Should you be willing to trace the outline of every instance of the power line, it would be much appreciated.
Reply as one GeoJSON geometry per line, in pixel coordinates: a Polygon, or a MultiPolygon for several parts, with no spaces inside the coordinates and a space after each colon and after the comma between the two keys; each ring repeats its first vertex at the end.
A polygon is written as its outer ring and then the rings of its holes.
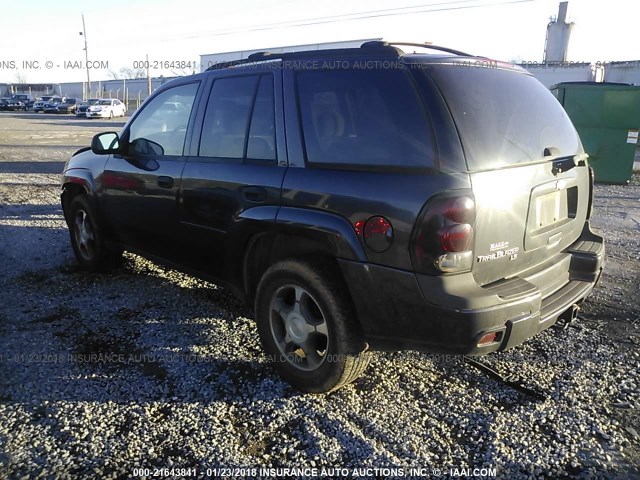
{"type": "MultiPolygon", "coordinates": [[[[414,12],[405,12],[408,10],[412,10],[424,7],[428,7],[444,5],[450,5],[462,3],[478,2],[482,0],[455,0],[453,1],[448,1],[415,5],[411,6],[389,8],[385,9],[356,12],[327,16],[277,22],[273,23],[249,26],[243,28],[250,29],[256,29],[260,30],[280,27],[289,25],[293,26],[306,25],[306,23],[295,23],[302,22],[316,21],[326,23],[331,23],[328,21],[337,19],[350,20],[346,17],[352,17],[359,20],[361,15],[375,15],[390,12],[396,12],[405,11],[403,14],[416,13],[414,12]]],[[[197,38],[206,35],[214,34],[215,35],[220,35],[225,34],[216,32],[236,31],[231,29],[226,29],[203,34],[199,34],[185,37],[183,38],[197,38]]]]}
{"type": "Polygon", "coordinates": [[[461,4],[473,2],[477,2],[480,0],[457,0],[455,1],[440,2],[411,6],[394,8],[350,13],[330,16],[280,22],[263,25],[255,25],[242,28],[221,30],[205,33],[171,38],[162,41],[168,41],[230,35],[235,34],[271,30],[279,28],[291,28],[366,19],[405,15],[415,13],[424,13],[488,7],[511,4],[526,3],[532,2],[537,0],[503,0],[490,3],[452,6],[437,8],[430,8],[435,6],[461,4]]]}

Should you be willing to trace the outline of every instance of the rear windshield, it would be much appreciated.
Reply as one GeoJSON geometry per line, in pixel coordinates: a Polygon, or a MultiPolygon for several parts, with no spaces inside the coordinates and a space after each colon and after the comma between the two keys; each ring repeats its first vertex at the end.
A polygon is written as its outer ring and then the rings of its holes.
{"type": "Polygon", "coordinates": [[[577,132],[563,108],[551,92],[532,76],[500,69],[448,65],[428,69],[444,95],[458,128],[467,160],[468,168],[472,170],[492,169],[522,163],[544,160],[544,151],[547,147],[554,156],[574,155],[583,152],[577,132]]]}

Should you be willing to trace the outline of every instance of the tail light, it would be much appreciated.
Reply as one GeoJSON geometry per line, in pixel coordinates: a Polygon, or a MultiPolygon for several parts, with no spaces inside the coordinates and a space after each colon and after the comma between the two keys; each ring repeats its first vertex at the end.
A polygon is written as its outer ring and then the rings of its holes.
{"type": "Polygon", "coordinates": [[[471,193],[466,193],[453,196],[448,195],[431,199],[424,208],[412,240],[412,260],[416,271],[424,273],[457,273],[471,270],[473,262],[473,249],[474,229],[476,213],[474,200],[471,193]]]}

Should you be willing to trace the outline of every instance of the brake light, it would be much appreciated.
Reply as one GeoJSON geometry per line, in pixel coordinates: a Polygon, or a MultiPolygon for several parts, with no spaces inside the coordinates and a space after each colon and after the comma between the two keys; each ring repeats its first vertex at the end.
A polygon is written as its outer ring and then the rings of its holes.
{"type": "Polygon", "coordinates": [[[472,265],[475,216],[475,203],[470,192],[454,196],[444,196],[431,199],[424,208],[412,241],[412,258],[415,270],[424,273],[457,273],[470,270],[472,265]]]}
{"type": "Polygon", "coordinates": [[[437,233],[440,239],[442,250],[446,252],[457,252],[466,250],[473,233],[473,229],[470,224],[456,224],[445,227],[437,233]]]}
{"type": "Polygon", "coordinates": [[[446,209],[444,215],[451,220],[458,223],[468,223],[474,220],[475,214],[475,208],[474,201],[468,196],[453,197],[445,206],[446,209]]]}

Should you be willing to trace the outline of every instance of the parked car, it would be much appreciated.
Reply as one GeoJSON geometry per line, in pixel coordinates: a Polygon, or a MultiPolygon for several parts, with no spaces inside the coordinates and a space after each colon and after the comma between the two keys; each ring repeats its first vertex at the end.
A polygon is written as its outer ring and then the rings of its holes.
{"type": "Polygon", "coordinates": [[[49,100],[43,105],[43,109],[44,113],[58,113],[58,108],[66,99],[63,97],[54,97],[49,100]]]}
{"type": "Polygon", "coordinates": [[[9,98],[7,101],[7,105],[6,109],[9,111],[13,111],[26,110],[26,106],[20,101],[13,98],[9,98]]]}
{"type": "Polygon", "coordinates": [[[8,105],[7,109],[13,111],[18,111],[20,110],[27,111],[32,104],[32,100],[30,96],[26,94],[16,94],[11,96],[8,100],[8,105]]]}
{"type": "Polygon", "coordinates": [[[95,271],[116,262],[125,249],[231,288],[252,305],[263,348],[282,376],[302,391],[326,392],[347,384],[365,371],[369,350],[414,350],[480,355],[512,348],[562,319],[574,320],[579,304],[589,295],[602,274],[604,239],[591,230],[589,221],[593,195],[593,173],[574,126],[554,96],[528,72],[511,64],[491,61],[492,68],[481,68],[488,60],[441,47],[428,46],[447,54],[408,53],[384,42],[367,42],[360,48],[251,56],[247,59],[165,83],[139,108],[120,132],[102,132],[68,161],[63,172],[61,201],[75,255],[82,266],[95,271]]]}
{"type": "Polygon", "coordinates": [[[55,99],[59,99],[58,103],[62,103],[62,97],[57,96],[53,95],[48,95],[37,98],[32,107],[34,112],[39,112],[44,111],[45,104],[49,102],[55,103],[55,99]]]}
{"type": "Polygon", "coordinates": [[[117,99],[101,99],[97,105],[90,105],[87,111],[87,117],[92,118],[96,117],[105,118],[124,117],[126,113],[126,105],[117,99]]]}
{"type": "Polygon", "coordinates": [[[87,111],[89,107],[90,106],[94,105],[98,105],[100,101],[100,99],[96,98],[91,98],[82,102],[77,108],[76,112],[76,116],[81,117],[87,117],[87,111]]]}
{"type": "Polygon", "coordinates": [[[63,102],[57,106],[57,113],[71,113],[71,114],[75,113],[75,112],[77,108],[77,99],[73,98],[66,98],[64,102],[63,102]]]}

